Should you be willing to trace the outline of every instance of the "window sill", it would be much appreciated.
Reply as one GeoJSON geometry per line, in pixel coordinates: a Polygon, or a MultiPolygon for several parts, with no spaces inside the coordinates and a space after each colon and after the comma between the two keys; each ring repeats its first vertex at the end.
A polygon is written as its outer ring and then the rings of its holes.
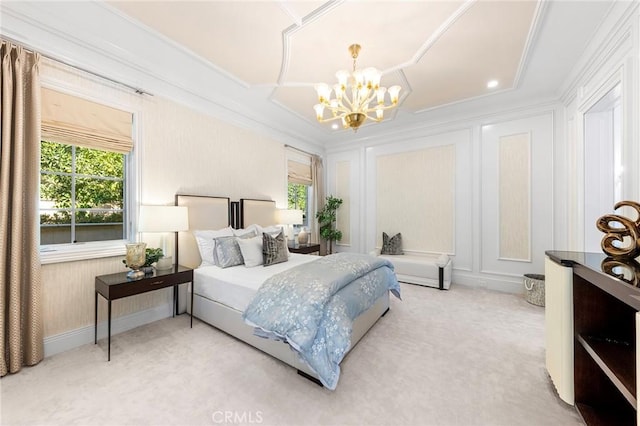
{"type": "Polygon", "coordinates": [[[112,241],[114,242],[92,243],[81,243],[62,245],[53,245],[41,246],[40,253],[41,264],[50,264],[85,260],[102,258],[120,256],[126,255],[125,241],[112,241]]]}

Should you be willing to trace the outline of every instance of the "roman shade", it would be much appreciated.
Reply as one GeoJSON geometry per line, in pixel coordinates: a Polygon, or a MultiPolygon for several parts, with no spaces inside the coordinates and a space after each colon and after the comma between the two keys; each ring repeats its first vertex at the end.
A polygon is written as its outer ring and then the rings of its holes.
{"type": "Polygon", "coordinates": [[[131,113],[49,89],[42,88],[42,118],[41,123],[42,139],[72,145],[121,153],[128,153],[133,149],[132,132],[132,125],[133,117],[131,113]]]}
{"type": "Polygon", "coordinates": [[[311,160],[310,157],[308,162],[303,162],[291,159],[289,159],[287,163],[288,181],[290,183],[309,185],[313,184],[312,178],[311,167],[311,160]]]}

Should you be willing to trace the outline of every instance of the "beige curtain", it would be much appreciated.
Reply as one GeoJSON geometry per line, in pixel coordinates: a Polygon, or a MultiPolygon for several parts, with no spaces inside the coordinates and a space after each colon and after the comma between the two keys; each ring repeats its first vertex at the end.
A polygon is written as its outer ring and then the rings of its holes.
{"type": "MultiPolygon", "coordinates": [[[[316,212],[323,208],[325,201],[324,176],[322,159],[318,155],[313,155],[311,159],[311,165],[312,181],[314,198],[313,202],[316,212]]],[[[327,251],[326,241],[320,240],[318,221],[313,214],[313,236],[315,241],[320,243],[320,255],[325,255],[327,251]]]]}
{"type": "Polygon", "coordinates": [[[1,60],[0,81],[1,106],[0,111],[0,314],[0,340],[2,344],[0,355],[0,376],[19,371],[25,365],[34,365],[43,359],[44,351],[41,306],[41,277],[39,249],[38,196],[40,152],[40,109],[39,54],[28,52],[19,46],[0,40],[0,56],[1,60]]]}

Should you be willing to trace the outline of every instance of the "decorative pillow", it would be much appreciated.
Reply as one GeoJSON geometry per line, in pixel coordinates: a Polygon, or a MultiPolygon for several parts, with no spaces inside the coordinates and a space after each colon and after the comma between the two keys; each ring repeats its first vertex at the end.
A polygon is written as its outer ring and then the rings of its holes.
{"type": "Polygon", "coordinates": [[[263,257],[263,262],[264,266],[285,262],[288,260],[287,242],[283,232],[281,231],[275,238],[268,233],[263,233],[263,247],[262,251],[263,257]]]}
{"type": "Polygon", "coordinates": [[[237,242],[238,244],[244,260],[244,265],[247,267],[254,267],[263,264],[263,256],[262,252],[263,248],[263,237],[259,236],[249,238],[237,238],[237,242]]]}
{"type": "Polygon", "coordinates": [[[214,239],[220,237],[231,236],[233,235],[233,231],[231,227],[227,227],[219,230],[198,230],[192,231],[196,240],[202,261],[201,266],[210,266],[215,264],[213,256],[215,244],[214,239]]]}
{"type": "Polygon", "coordinates": [[[390,238],[384,231],[383,234],[383,243],[381,251],[381,254],[396,255],[403,255],[402,244],[402,240],[401,233],[397,233],[397,234],[390,238]]]}
{"type": "Polygon", "coordinates": [[[263,227],[259,225],[255,225],[257,226],[259,231],[259,235],[263,233],[268,233],[270,236],[275,237],[281,232],[283,232],[284,233],[286,250],[287,250],[287,257],[289,257],[290,253],[288,247],[286,232],[282,226],[279,226],[275,225],[267,227],[263,227]]]}
{"type": "Polygon", "coordinates": [[[237,239],[240,238],[244,239],[254,237],[256,236],[255,232],[251,232],[239,237],[230,236],[217,238],[215,239],[214,256],[214,261],[216,265],[222,268],[226,268],[232,266],[240,265],[244,263],[244,261],[237,239]]]}

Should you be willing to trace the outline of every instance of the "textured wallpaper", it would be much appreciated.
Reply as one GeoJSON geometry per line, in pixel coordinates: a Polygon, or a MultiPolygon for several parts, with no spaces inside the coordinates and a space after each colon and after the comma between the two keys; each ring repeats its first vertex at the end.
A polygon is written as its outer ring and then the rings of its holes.
{"type": "MultiPolygon", "coordinates": [[[[43,85],[133,112],[137,137],[134,143],[134,152],[139,161],[139,203],[154,205],[173,204],[176,192],[203,195],[228,196],[233,200],[241,198],[262,198],[275,200],[278,206],[286,206],[286,162],[283,144],[248,130],[231,125],[158,96],[137,95],[130,90],[45,59],[42,69],[43,85]]],[[[120,257],[43,265],[43,285],[45,337],[93,325],[94,299],[94,276],[124,270],[120,257]]],[[[168,303],[172,300],[171,290],[161,290],[120,300],[113,304],[113,318],[168,303]]],[[[157,245],[157,235],[147,234],[142,239],[152,245],[157,245]]],[[[105,305],[100,308],[101,314],[107,310],[105,305]]]]}
{"type": "Polygon", "coordinates": [[[414,151],[382,156],[377,158],[376,198],[377,202],[377,247],[381,246],[382,232],[392,235],[398,232],[402,233],[404,249],[417,251],[450,253],[454,252],[455,186],[455,145],[446,145],[414,151]]]}
{"type": "Polygon", "coordinates": [[[525,260],[530,260],[530,213],[531,209],[530,202],[531,198],[530,189],[531,174],[530,169],[530,137],[529,132],[499,137],[499,206],[498,210],[499,216],[499,257],[504,259],[525,260]]]}

